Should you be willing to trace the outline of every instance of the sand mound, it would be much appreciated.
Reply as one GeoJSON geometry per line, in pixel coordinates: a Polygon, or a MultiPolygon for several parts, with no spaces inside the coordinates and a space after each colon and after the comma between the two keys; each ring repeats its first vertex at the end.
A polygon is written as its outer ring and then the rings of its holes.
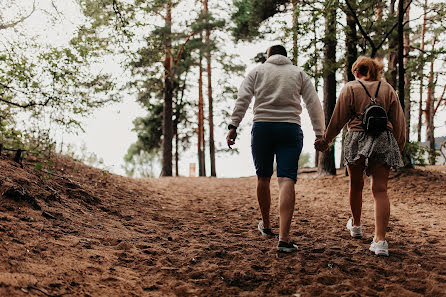
{"type": "MultiPolygon", "coordinates": [[[[446,175],[443,170],[419,169],[392,174],[390,182],[392,213],[388,236],[391,257],[379,259],[368,252],[373,230],[373,205],[369,185],[365,189],[363,219],[365,239],[352,240],[344,227],[349,215],[347,195],[348,179],[339,171],[338,176],[317,178],[310,172],[301,175],[296,188],[297,207],[292,227],[292,238],[299,243],[299,252],[293,255],[278,255],[275,250],[276,240],[261,238],[255,228],[260,217],[255,196],[255,178],[224,179],[198,178],[129,179],[85,166],[68,158],[60,157],[53,161],[52,171],[35,170],[35,161],[27,161],[22,169],[10,160],[0,159],[0,287],[0,296],[262,296],[445,296],[446,288],[446,175]]],[[[273,223],[277,229],[277,182],[273,180],[273,223]]]]}

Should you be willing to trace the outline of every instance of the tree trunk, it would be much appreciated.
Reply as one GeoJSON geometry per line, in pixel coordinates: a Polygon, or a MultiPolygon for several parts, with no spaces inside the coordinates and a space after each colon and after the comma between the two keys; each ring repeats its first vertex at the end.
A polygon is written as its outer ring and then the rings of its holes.
{"type": "MultiPolygon", "coordinates": [[[[383,12],[383,7],[387,6],[382,2],[384,1],[377,1],[375,5],[376,8],[374,9],[375,13],[375,22],[378,24],[382,22],[383,12]]],[[[380,50],[378,47],[374,52],[372,48],[372,52],[373,51],[371,58],[376,58],[381,61],[383,60],[383,55],[382,51],[378,51],[380,50]]]]}
{"type": "MultiPolygon", "coordinates": [[[[346,81],[351,81],[355,80],[355,77],[351,71],[352,67],[358,56],[357,46],[358,42],[356,24],[355,20],[351,14],[350,10],[346,10],[347,18],[346,39],[345,44],[346,42],[346,67],[345,71],[346,75],[346,81]]],[[[351,2],[355,5],[354,1],[351,2]]]]}
{"type": "Polygon", "coordinates": [[[297,0],[292,0],[292,28],[293,46],[293,50],[292,48],[293,54],[293,64],[297,66],[298,64],[298,22],[299,12],[297,4],[297,0]]]}
{"type": "Polygon", "coordinates": [[[178,91],[176,95],[175,110],[175,118],[173,122],[173,131],[175,142],[175,176],[179,177],[179,151],[178,153],[179,147],[179,137],[178,133],[179,113],[179,105],[178,107],[179,99],[178,101],[179,96],[179,92],[178,91]]]}
{"type": "MultiPolygon", "coordinates": [[[[166,50],[164,65],[164,89],[163,118],[163,126],[162,157],[162,167],[161,176],[172,176],[172,150],[173,128],[173,122],[172,118],[173,114],[173,91],[172,62],[173,58],[168,50],[166,50]]],[[[172,22],[171,3],[168,1],[166,10],[165,25],[167,31],[166,36],[165,45],[166,49],[171,49],[172,45],[171,38],[170,39],[172,22]]]]}
{"type": "MultiPolygon", "coordinates": [[[[210,31],[207,27],[205,34],[206,52],[207,68],[208,90],[208,109],[209,115],[208,113],[209,129],[209,148],[210,156],[211,176],[216,177],[215,151],[214,131],[213,112],[213,105],[212,82],[212,72],[211,61],[212,63],[211,50],[210,31]]],[[[208,6],[208,0],[204,0],[203,5],[203,11],[206,15],[207,22],[209,22],[208,13],[209,13],[208,6]]]]}
{"type": "Polygon", "coordinates": [[[205,176],[205,169],[204,146],[204,142],[203,144],[204,136],[204,114],[203,91],[203,78],[202,55],[202,51],[200,48],[199,67],[199,80],[198,84],[199,90],[199,97],[198,108],[199,108],[198,115],[198,149],[199,171],[199,176],[205,176]]]}
{"type": "MultiPolygon", "coordinates": [[[[404,77],[405,102],[405,108],[406,130],[406,145],[410,140],[410,134],[411,116],[410,85],[410,80],[405,69],[404,77]]],[[[408,68],[408,58],[410,50],[410,40],[409,29],[404,30],[403,37],[404,50],[403,65],[404,69],[408,68]]],[[[404,7],[408,7],[404,16],[404,21],[407,25],[409,20],[409,16],[410,8],[406,5],[410,5],[409,0],[404,0],[404,7]]]]}
{"type": "MultiPolygon", "coordinates": [[[[332,7],[328,7],[325,11],[325,34],[324,41],[325,45],[324,52],[324,97],[324,110],[326,126],[328,126],[330,120],[333,113],[336,102],[336,43],[336,9],[332,7]]],[[[335,158],[335,149],[333,144],[326,152],[320,154],[319,165],[318,171],[320,175],[336,175],[335,158]]]]}
{"type": "MultiPolygon", "coordinates": [[[[346,30],[346,38],[345,42],[346,50],[346,57],[344,73],[344,81],[347,82],[355,80],[355,78],[351,70],[353,65],[356,60],[358,55],[357,46],[358,41],[357,34],[356,22],[349,9],[345,9],[346,17],[346,21],[347,25],[346,30]]],[[[344,168],[344,144],[345,136],[347,132],[347,128],[345,126],[342,132],[342,142],[340,162],[340,168],[344,168]]],[[[356,4],[355,1],[350,2],[355,8],[356,4]]],[[[380,13],[379,11],[376,13],[382,14],[382,8],[380,13]]]]}
{"type": "MultiPolygon", "coordinates": [[[[397,39],[394,33],[392,33],[389,39],[389,43],[388,66],[388,71],[389,75],[388,82],[396,91],[397,88],[397,60],[398,62],[397,55],[397,45],[398,47],[397,39]]],[[[390,16],[395,15],[395,0],[392,0],[390,4],[389,10],[389,14],[390,16]]]]}
{"type": "Polygon", "coordinates": [[[405,87],[404,80],[405,76],[404,59],[404,0],[399,0],[398,3],[398,95],[402,109],[405,113],[405,87]]]}
{"type": "Polygon", "coordinates": [[[179,174],[179,137],[177,132],[177,128],[176,126],[175,141],[175,174],[178,178],[179,174]]]}
{"type": "Polygon", "coordinates": [[[418,115],[417,138],[417,142],[421,142],[422,125],[423,103],[423,93],[424,67],[424,56],[425,40],[426,24],[427,6],[427,2],[429,1],[425,0],[423,9],[424,9],[423,23],[421,33],[420,50],[421,48],[420,55],[421,64],[419,68],[420,72],[420,78],[419,101],[419,107],[418,105],[419,111],[418,115]]]}
{"type": "MultiPolygon", "coordinates": [[[[318,93],[319,87],[318,67],[318,55],[316,54],[315,57],[314,67],[315,81],[315,87],[316,93],[318,93]]],[[[318,49],[317,42],[318,38],[317,33],[317,26],[316,19],[314,19],[313,24],[313,35],[314,33],[313,45],[314,53],[318,53],[318,49]]],[[[315,165],[316,169],[319,165],[319,159],[320,155],[319,151],[315,150],[315,165]]]]}
{"type": "MultiPolygon", "coordinates": [[[[433,92],[434,88],[434,60],[432,60],[430,66],[430,72],[428,80],[427,95],[425,108],[424,113],[425,113],[426,131],[426,140],[429,144],[429,163],[434,166],[435,162],[435,149],[434,126],[434,96],[433,92]]],[[[436,38],[434,38],[432,45],[432,51],[434,51],[436,42],[436,38]]]]}

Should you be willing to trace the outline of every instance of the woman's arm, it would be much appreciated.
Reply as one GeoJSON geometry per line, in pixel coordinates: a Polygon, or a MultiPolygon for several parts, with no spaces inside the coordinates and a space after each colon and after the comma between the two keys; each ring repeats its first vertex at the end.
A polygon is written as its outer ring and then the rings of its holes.
{"type": "Polygon", "coordinates": [[[406,141],[406,135],[405,120],[404,113],[398,98],[394,90],[392,89],[390,94],[391,102],[388,114],[389,121],[391,122],[393,129],[393,134],[398,144],[400,151],[404,150],[404,146],[406,141]]]}
{"type": "Polygon", "coordinates": [[[325,133],[325,140],[327,144],[331,143],[334,139],[340,132],[348,121],[350,120],[352,115],[351,112],[352,108],[353,94],[352,89],[349,85],[345,85],[342,89],[340,93],[333,113],[328,126],[325,133]]]}

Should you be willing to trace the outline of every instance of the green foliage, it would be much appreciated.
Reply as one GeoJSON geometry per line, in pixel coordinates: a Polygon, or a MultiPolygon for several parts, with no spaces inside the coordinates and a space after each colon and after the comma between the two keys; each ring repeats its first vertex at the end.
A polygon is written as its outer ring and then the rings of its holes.
{"type": "Polygon", "coordinates": [[[421,145],[420,144],[419,142],[408,142],[405,147],[403,153],[403,155],[405,155],[409,157],[412,161],[413,165],[417,165],[424,166],[428,165],[426,162],[426,157],[429,153],[429,148],[421,145]]]}
{"type": "MultiPolygon", "coordinates": [[[[26,149],[28,153],[40,154],[44,152],[49,155],[54,147],[54,142],[50,136],[49,128],[57,126],[65,131],[75,132],[82,130],[81,119],[96,109],[120,99],[117,95],[115,81],[113,77],[97,67],[98,59],[98,51],[105,45],[95,41],[98,46],[94,47],[92,41],[75,37],[71,42],[64,45],[56,45],[45,41],[42,36],[47,32],[35,33],[30,33],[21,21],[13,22],[22,18],[23,14],[19,12],[19,1],[12,1],[5,12],[13,21],[9,22],[15,26],[8,27],[3,23],[4,19],[0,16],[0,75],[0,108],[2,115],[0,122],[1,143],[12,148],[26,149]]],[[[56,25],[63,21],[63,16],[58,11],[53,14],[46,10],[49,19],[56,25]]],[[[84,26],[80,26],[78,31],[89,30],[84,26]]],[[[39,3],[35,2],[39,11],[39,3]]]]}
{"type": "Polygon", "coordinates": [[[301,153],[299,160],[299,168],[302,168],[310,166],[310,160],[311,156],[310,153],[301,153]]]}
{"type": "Polygon", "coordinates": [[[231,29],[233,35],[236,40],[251,40],[262,35],[259,31],[259,28],[262,22],[273,16],[277,13],[284,11],[286,5],[292,2],[288,0],[235,0],[233,3],[237,10],[231,17],[231,19],[234,23],[234,28],[231,29]]]}
{"type": "Polygon", "coordinates": [[[134,177],[155,177],[155,169],[159,161],[158,151],[148,152],[138,147],[138,143],[134,143],[129,147],[128,152],[124,158],[125,164],[123,168],[125,171],[127,176],[134,177]]]}
{"type": "Polygon", "coordinates": [[[134,152],[138,154],[142,151],[145,151],[151,153],[155,153],[159,150],[161,146],[162,128],[162,119],[163,103],[158,103],[156,104],[152,104],[147,106],[147,116],[137,118],[133,121],[134,127],[133,131],[137,132],[138,141],[129,149],[129,153],[134,152]]]}

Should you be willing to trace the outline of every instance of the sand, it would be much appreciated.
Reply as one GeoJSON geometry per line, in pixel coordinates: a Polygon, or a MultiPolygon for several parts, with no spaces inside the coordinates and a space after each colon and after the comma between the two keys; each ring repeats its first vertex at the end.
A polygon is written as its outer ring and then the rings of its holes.
{"type": "MultiPolygon", "coordinates": [[[[300,174],[296,189],[296,209],[292,225],[291,238],[300,246],[297,253],[287,255],[276,253],[276,240],[261,237],[256,229],[260,216],[255,194],[256,177],[231,179],[197,178],[130,179],[89,167],[65,157],[54,159],[51,174],[36,170],[32,160],[25,161],[24,168],[3,157],[0,164],[0,296],[446,296],[446,167],[420,168],[391,174],[389,194],[391,198],[391,216],[388,236],[390,257],[377,257],[367,250],[373,235],[373,201],[368,183],[365,187],[363,213],[364,239],[352,239],[344,227],[350,212],[347,198],[348,180],[340,170],[335,177],[316,177],[314,172],[300,174]]],[[[273,206],[272,211],[273,228],[278,228],[277,201],[277,179],[272,179],[273,206]]]]}

